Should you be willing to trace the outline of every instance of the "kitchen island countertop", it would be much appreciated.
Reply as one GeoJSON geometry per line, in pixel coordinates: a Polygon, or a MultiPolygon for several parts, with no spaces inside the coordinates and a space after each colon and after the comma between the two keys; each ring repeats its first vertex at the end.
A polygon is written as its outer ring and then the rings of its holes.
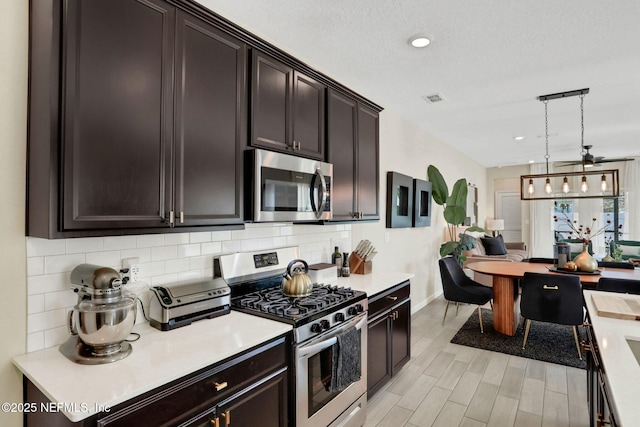
{"type": "Polygon", "coordinates": [[[62,411],[71,421],[76,422],[92,416],[102,408],[110,408],[139,395],[214,364],[291,331],[292,325],[232,311],[226,315],[194,322],[190,325],[164,332],[154,329],[147,323],[136,325],[132,331],[140,334],[140,339],[132,343],[133,351],[128,357],[112,363],[100,365],[82,365],[71,362],[60,353],[58,346],[18,356],[13,359],[14,365],[54,403],[66,404],[62,411]]]}
{"type": "MultiPolygon", "coordinates": [[[[584,291],[584,295],[604,369],[611,394],[610,398],[618,416],[617,420],[619,425],[626,426],[637,425],[640,415],[640,407],[638,403],[638,389],[640,382],[640,366],[627,343],[626,338],[640,340],[640,322],[636,320],[626,320],[598,315],[591,295],[601,293],[600,291],[584,291]]],[[[609,294],[631,300],[640,301],[640,295],[618,294],[609,294]]]]}
{"type": "Polygon", "coordinates": [[[415,275],[411,273],[397,272],[371,272],[373,273],[363,275],[359,274],[352,274],[348,277],[339,277],[337,283],[339,286],[350,287],[353,289],[366,292],[368,297],[370,298],[375,295],[414,277],[415,275]]]}

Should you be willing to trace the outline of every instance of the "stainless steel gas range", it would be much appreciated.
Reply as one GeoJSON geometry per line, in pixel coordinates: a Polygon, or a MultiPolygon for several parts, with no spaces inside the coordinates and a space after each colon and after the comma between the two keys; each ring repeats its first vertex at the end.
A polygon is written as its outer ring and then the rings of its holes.
{"type": "Polygon", "coordinates": [[[295,424],[299,427],[353,427],[362,426],[366,420],[367,360],[367,298],[365,292],[323,284],[314,284],[312,295],[301,297],[288,297],[282,291],[282,277],[290,260],[299,259],[299,250],[296,246],[269,250],[222,255],[218,261],[222,276],[230,287],[232,309],[286,323],[292,324],[294,347],[292,351],[294,396],[292,400],[295,407],[295,424]]]}

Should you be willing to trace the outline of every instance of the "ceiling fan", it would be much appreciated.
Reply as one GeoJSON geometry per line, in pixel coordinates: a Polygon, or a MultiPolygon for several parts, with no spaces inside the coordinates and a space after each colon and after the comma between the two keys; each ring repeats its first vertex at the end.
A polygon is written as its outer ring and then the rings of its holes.
{"type": "Polygon", "coordinates": [[[594,146],[590,145],[584,145],[583,147],[586,152],[582,155],[582,160],[578,161],[561,163],[559,166],[561,167],[565,166],[578,165],[584,165],[584,167],[592,167],[598,164],[613,162],[632,161],[632,158],[623,158],[607,159],[602,156],[595,156],[588,151],[594,146]]]}

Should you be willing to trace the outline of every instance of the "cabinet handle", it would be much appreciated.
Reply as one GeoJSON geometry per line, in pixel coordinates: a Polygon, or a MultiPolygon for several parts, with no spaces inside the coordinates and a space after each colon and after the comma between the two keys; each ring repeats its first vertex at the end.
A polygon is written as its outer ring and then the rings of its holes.
{"type": "Polygon", "coordinates": [[[299,140],[297,143],[297,149],[300,150],[301,150],[301,143],[299,140]]]}
{"type": "Polygon", "coordinates": [[[224,389],[228,386],[228,384],[227,382],[223,382],[219,383],[218,382],[214,382],[213,384],[216,390],[216,391],[220,391],[224,389]]]}
{"type": "Polygon", "coordinates": [[[385,297],[387,298],[385,299],[388,299],[392,301],[396,301],[398,298],[397,296],[389,295],[385,297]]]}
{"type": "Polygon", "coordinates": [[[545,284],[544,286],[543,284],[543,289],[548,290],[557,290],[559,289],[557,285],[553,286],[550,286],[545,284]]]}
{"type": "Polygon", "coordinates": [[[226,410],[224,414],[225,420],[225,427],[229,427],[231,423],[230,420],[230,410],[226,410]]]}
{"type": "Polygon", "coordinates": [[[184,223],[184,212],[182,211],[180,211],[179,215],[179,219],[181,224],[184,223]]]}
{"type": "Polygon", "coordinates": [[[169,213],[169,222],[172,227],[175,221],[175,214],[173,210],[172,209],[169,213]]]}
{"type": "Polygon", "coordinates": [[[215,419],[210,421],[211,425],[214,427],[220,427],[220,424],[219,419],[217,416],[215,419]]]}
{"type": "Polygon", "coordinates": [[[602,427],[605,425],[611,425],[611,424],[610,420],[606,420],[603,418],[603,414],[598,413],[596,425],[598,427],[602,427]]]}
{"type": "Polygon", "coordinates": [[[581,351],[584,353],[591,351],[591,346],[584,341],[581,341],[580,343],[581,351]]]}

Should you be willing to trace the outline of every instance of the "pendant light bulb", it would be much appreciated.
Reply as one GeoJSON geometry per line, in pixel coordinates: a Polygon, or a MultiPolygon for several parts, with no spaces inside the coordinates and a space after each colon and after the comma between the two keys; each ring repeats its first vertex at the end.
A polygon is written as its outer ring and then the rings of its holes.
{"type": "Polygon", "coordinates": [[[601,191],[603,192],[607,191],[607,185],[606,176],[603,174],[601,178],[601,191]]]}
{"type": "Polygon", "coordinates": [[[580,188],[581,192],[585,193],[588,192],[588,188],[587,179],[585,175],[582,176],[581,184],[580,188]]]}
{"type": "Polygon", "coordinates": [[[563,181],[562,188],[563,193],[567,194],[570,190],[570,188],[567,177],[565,176],[563,181]]]}
{"type": "Polygon", "coordinates": [[[529,179],[528,189],[528,193],[531,195],[533,195],[535,191],[533,183],[533,179],[529,179]]]}
{"type": "Polygon", "coordinates": [[[552,193],[552,188],[550,182],[550,178],[546,178],[545,187],[545,193],[550,194],[552,193]]]}

